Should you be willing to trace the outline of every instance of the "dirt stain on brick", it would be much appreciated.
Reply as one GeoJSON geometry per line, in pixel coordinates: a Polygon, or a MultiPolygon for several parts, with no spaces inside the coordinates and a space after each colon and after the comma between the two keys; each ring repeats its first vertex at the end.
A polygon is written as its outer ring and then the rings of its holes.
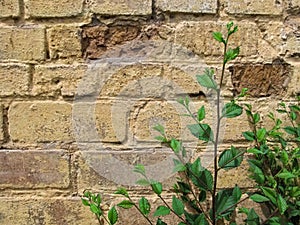
{"type": "Polygon", "coordinates": [[[141,28],[138,26],[125,24],[123,25],[121,24],[109,26],[102,24],[94,26],[86,26],[82,28],[82,49],[84,58],[93,59],[99,58],[102,55],[109,49],[113,48],[114,46],[121,45],[138,37],[141,32],[141,28]]]}
{"type": "Polygon", "coordinates": [[[234,93],[236,94],[241,92],[242,88],[248,88],[248,94],[253,97],[276,96],[282,96],[286,91],[288,84],[290,80],[290,73],[291,69],[289,64],[279,59],[273,61],[273,63],[267,64],[251,64],[235,65],[230,68],[233,87],[234,87],[234,93]]]}

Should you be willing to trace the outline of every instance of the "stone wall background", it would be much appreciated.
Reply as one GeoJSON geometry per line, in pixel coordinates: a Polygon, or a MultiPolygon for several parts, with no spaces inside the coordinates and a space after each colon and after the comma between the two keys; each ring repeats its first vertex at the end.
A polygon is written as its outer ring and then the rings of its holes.
{"type": "MultiPolygon", "coordinates": [[[[240,27],[234,38],[234,44],[241,45],[241,55],[226,73],[224,90],[224,102],[245,87],[249,87],[251,96],[246,100],[256,104],[256,109],[266,115],[280,100],[293,101],[295,96],[300,94],[300,0],[254,0],[250,1],[230,0],[110,0],[55,0],[51,1],[35,0],[0,0],[0,200],[0,224],[51,224],[55,225],[70,224],[95,224],[92,215],[81,204],[80,197],[85,188],[104,191],[108,206],[118,200],[112,194],[119,184],[109,180],[105,174],[100,174],[94,164],[110,162],[112,156],[130,165],[141,163],[152,165],[167,157],[168,152],[153,141],[156,134],[151,128],[158,121],[162,120],[170,133],[193,144],[191,137],[184,129],[176,107],[176,98],[182,94],[169,81],[175,82],[186,93],[190,95],[195,106],[209,105],[207,93],[198,86],[193,79],[198,72],[190,61],[195,57],[201,58],[201,63],[220,70],[220,46],[211,37],[211,32],[223,29],[226,23],[232,20],[240,27]],[[109,77],[97,76],[104,84],[94,103],[97,137],[94,141],[90,136],[77,138],[74,126],[74,100],[80,83],[87,75],[88,67],[95,59],[102,58],[119,47],[135,41],[168,42],[173,49],[176,44],[194,55],[188,60],[183,53],[182,59],[193,72],[189,74],[164,62],[137,63],[125,66],[109,77]],[[94,143],[96,147],[85,150],[86,143],[94,143]],[[97,151],[99,140],[105,151],[97,151]]],[[[241,119],[226,120],[221,148],[225,148],[233,142],[238,146],[245,147],[241,133],[250,126],[241,119]]],[[[252,184],[246,177],[246,168],[225,174],[220,185],[225,186],[236,183],[250,189],[252,184]]],[[[132,224],[138,220],[133,212],[129,214],[122,213],[123,224],[132,224]]],[[[202,154],[209,164],[211,153],[201,145],[196,148],[196,154],[202,154]]],[[[87,95],[98,83],[92,80],[87,82],[87,95]]],[[[133,193],[150,194],[140,187],[131,187],[133,193]]],[[[169,53],[166,47],[159,55],[169,57],[169,53]]],[[[87,112],[82,108],[79,112],[83,119],[87,112]]],[[[91,123],[85,121],[87,131],[91,123]]]]}

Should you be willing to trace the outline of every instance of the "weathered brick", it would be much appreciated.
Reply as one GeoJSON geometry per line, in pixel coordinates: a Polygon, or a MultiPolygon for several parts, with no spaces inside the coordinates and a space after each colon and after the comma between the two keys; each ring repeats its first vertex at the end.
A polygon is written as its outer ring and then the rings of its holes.
{"type": "Polygon", "coordinates": [[[5,151],[0,151],[0,175],[0,188],[43,188],[47,187],[56,188],[67,188],[70,182],[69,175],[69,157],[67,152],[59,151],[36,151],[9,150],[5,151]]]}
{"type": "Polygon", "coordinates": [[[80,81],[84,76],[87,70],[87,66],[81,65],[55,65],[40,65],[36,66],[34,71],[33,78],[33,83],[32,94],[35,96],[39,95],[44,96],[54,96],[58,95],[67,96],[75,96],[77,90],[77,86],[80,81]]]}
{"type": "Polygon", "coordinates": [[[123,142],[126,136],[126,115],[129,110],[126,106],[126,102],[111,102],[101,101],[93,103],[78,103],[72,112],[72,105],[65,102],[37,101],[35,102],[14,102],[11,106],[8,113],[9,125],[9,132],[12,141],[19,142],[32,143],[55,142],[55,141],[66,142],[74,141],[76,136],[77,142],[87,142],[91,141],[106,142],[123,142]],[[72,126],[72,120],[76,123],[72,126]]]}
{"type": "Polygon", "coordinates": [[[89,208],[82,205],[81,201],[78,197],[72,198],[68,197],[64,198],[38,198],[18,196],[19,197],[0,197],[2,203],[0,207],[1,212],[0,223],[3,224],[12,224],[12,223],[20,225],[36,224],[53,225],[65,225],[69,224],[80,225],[84,224],[89,225],[98,224],[95,216],[90,212],[89,208]]]}
{"type": "Polygon", "coordinates": [[[176,179],[173,172],[173,158],[176,157],[168,148],[164,147],[163,148],[145,147],[136,145],[134,148],[109,147],[91,151],[92,150],[78,152],[77,156],[78,168],[78,192],[81,193],[88,188],[95,190],[101,189],[110,192],[114,192],[119,185],[126,185],[129,189],[136,190],[146,189],[148,188],[136,185],[136,181],[140,179],[140,175],[133,171],[135,164],[143,164],[149,178],[163,182],[165,188],[172,187],[176,179]]]}
{"type": "Polygon", "coordinates": [[[282,1],[264,0],[266,1],[256,0],[248,0],[244,1],[236,0],[227,0],[225,1],[227,6],[226,11],[230,14],[249,14],[258,15],[256,14],[263,15],[279,15],[282,13],[284,6],[284,2],[282,1]]]}
{"type": "Polygon", "coordinates": [[[4,0],[1,2],[0,13],[0,18],[3,17],[18,17],[20,14],[19,5],[19,1],[17,0],[4,0]]]}
{"type": "MultiPolygon", "coordinates": [[[[212,39],[212,32],[221,31],[225,32],[225,24],[216,23],[214,22],[180,22],[176,28],[176,38],[175,40],[176,44],[182,45],[190,50],[196,54],[209,56],[222,55],[222,45],[216,41],[212,39]]],[[[236,24],[239,26],[239,31],[233,35],[231,41],[232,41],[230,45],[234,47],[238,46],[242,46],[240,56],[246,56],[255,55],[257,52],[258,32],[257,28],[255,24],[247,23],[236,24]]]]}
{"type": "Polygon", "coordinates": [[[271,64],[260,64],[256,65],[254,64],[250,64],[236,65],[232,67],[232,82],[236,92],[239,93],[244,87],[248,88],[248,94],[255,97],[263,96],[278,95],[283,95],[286,91],[287,86],[289,81],[290,71],[289,65],[284,62],[279,61],[275,61],[271,64]]]}
{"type": "Polygon", "coordinates": [[[140,25],[136,23],[131,23],[133,24],[128,25],[128,23],[119,24],[121,25],[107,26],[102,24],[95,26],[86,26],[82,28],[82,43],[83,53],[84,57],[92,59],[96,59],[101,57],[105,52],[117,46],[122,45],[133,40],[138,37],[141,31],[140,25]]]}
{"type": "Polygon", "coordinates": [[[48,2],[41,0],[25,0],[25,11],[26,17],[66,17],[75,16],[81,13],[82,11],[83,1],[81,0],[75,0],[71,1],[65,0],[55,0],[48,2]]]}
{"type": "Polygon", "coordinates": [[[90,1],[89,6],[92,11],[96,13],[102,14],[117,15],[147,15],[151,14],[152,10],[152,1],[150,0],[134,0],[120,1],[116,0],[112,1],[107,0],[101,1],[103,0],[96,0],[94,1],[90,1]]]}
{"type": "Polygon", "coordinates": [[[73,140],[72,136],[71,121],[71,113],[72,109],[71,104],[63,102],[57,102],[46,101],[42,102],[14,102],[11,106],[9,110],[8,116],[9,122],[9,131],[11,140],[16,141],[28,143],[40,142],[59,141],[63,141],[67,142],[73,140]]]}
{"type": "Polygon", "coordinates": [[[295,63],[294,65],[293,63],[293,67],[291,76],[290,81],[288,85],[288,89],[287,91],[288,95],[291,95],[296,96],[300,94],[300,90],[299,86],[300,82],[300,65],[299,63],[295,63]]]}
{"type": "Polygon", "coordinates": [[[53,59],[62,58],[77,57],[81,57],[82,53],[81,52],[81,46],[79,34],[80,34],[80,28],[78,27],[66,26],[56,26],[47,30],[47,38],[49,42],[49,47],[50,57],[53,59]]]}
{"type": "Polygon", "coordinates": [[[30,26],[21,28],[15,27],[2,27],[0,30],[0,59],[5,60],[9,59],[24,60],[43,60],[45,57],[45,30],[42,28],[34,26],[30,26]]]}
{"type": "Polygon", "coordinates": [[[0,81],[1,79],[0,88],[0,96],[1,96],[23,95],[28,94],[29,88],[30,75],[29,74],[29,66],[20,64],[0,64],[0,81]]]}
{"type": "Polygon", "coordinates": [[[77,142],[122,142],[126,140],[127,124],[127,115],[130,110],[126,104],[129,102],[123,101],[106,101],[98,101],[94,103],[88,102],[77,102],[74,106],[73,110],[74,132],[76,132],[76,137],[77,142]]]}
{"type": "Polygon", "coordinates": [[[165,11],[178,12],[197,13],[216,13],[217,9],[217,1],[215,0],[202,0],[198,1],[194,0],[190,1],[178,0],[171,0],[167,1],[163,0],[159,0],[157,1],[156,2],[156,6],[162,10],[165,11]]]}

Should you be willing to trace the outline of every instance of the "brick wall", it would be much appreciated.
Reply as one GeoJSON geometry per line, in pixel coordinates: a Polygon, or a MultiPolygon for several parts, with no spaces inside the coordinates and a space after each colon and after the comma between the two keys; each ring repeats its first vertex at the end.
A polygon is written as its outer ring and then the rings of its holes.
{"type": "MultiPolygon", "coordinates": [[[[212,157],[210,149],[205,146],[198,146],[184,126],[191,122],[179,116],[183,111],[175,101],[179,96],[190,94],[194,109],[204,104],[213,114],[214,107],[208,93],[200,88],[195,81],[195,75],[208,66],[220,71],[221,48],[211,37],[211,32],[222,30],[227,22],[232,20],[239,25],[239,31],[233,39],[234,45],[241,45],[241,56],[225,74],[224,102],[245,87],[249,87],[250,93],[249,101],[257,104],[257,109],[266,115],[281,99],[292,101],[300,92],[300,0],[254,0],[250,1],[230,0],[129,0],[125,1],[111,0],[55,0],[51,1],[35,0],[1,0],[0,5],[0,195],[1,200],[0,224],[37,224],[42,225],[95,224],[87,209],[81,206],[80,197],[84,189],[105,190],[105,197],[108,205],[116,201],[111,194],[119,184],[130,184],[136,177],[129,172],[135,163],[143,163],[169,185],[172,180],[169,173],[155,170],[156,167],[168,168],[169,152],[153,140],[157,134],[150,128],[159,122],[164,124],[169,133],[185,140],[190,149],[203,156],[204,163],[210,165],[212,157]]],[[[245,146],[240,132],[248,129],[248,124],[240,119],[228,119],[223,126],[221,148],[225,147],[234,142],[239,146],[245,146]]],[[[252,183],[235,171],[227,174],[221,181],[221,186],[228,186],[229,180],[244,187],[251,187],[252,183]]],[[[132,224],[132,214],[122,215],[124,224],[132,224]]],[[[139,192],[141,188],[131,187],[132,191],[139,192]]],[[[244,167],[240,172],[246,171],[244,167]]]]}

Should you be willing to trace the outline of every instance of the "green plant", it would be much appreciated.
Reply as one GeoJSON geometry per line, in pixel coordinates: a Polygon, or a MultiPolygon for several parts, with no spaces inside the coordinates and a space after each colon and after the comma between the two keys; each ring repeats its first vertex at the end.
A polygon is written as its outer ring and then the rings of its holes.
{"type": "MultiPolygon", "coordinates": [[[[279,112],[286,114],[290,119],[292,126],[283,127],[283,131],[295,139],[289,140],[282,135],[281,128],[282,122],[270,113],[270,118],[275,122],[275,126],[269,130],[258,126],[261,119],[259,114],[252,112],[252,105],[241,106],[237,101],[242,97],[246,96],[247,89],[243,89],[241,93],[223,106],[221,104],[221,89],[227,63],[239,56],[239,47],[233,48],[228,48],[229,38],[239,29],[231,21],[227,26],[226,36],[219,32],[213,32],[213,38],[224,46],[223,63],[222,69],[219,79],[219,84],[215,79],[215,72],[211,69],[206,69],[204,75],[197,75],[197,80],[200,85],[209,89],[216,97],[217,114],[215,120],[217,121],[215,129],[205,122],[206,110],[203,106],[194,114],[190,109],[190,101],[188,97],[177,100],[187,111],[186,115],[192,118],[195,123],[187,126],[190,131],[199,141],[212,144],[214,148],[213,165],[212,171],[202,166],[200,157],[192,162],[187,161],[187,153],[182,141],[168,136],[163,126],[159,125],[153,128],[161,134],[156,138],[165,145],[171,148],[177,157],[174,161],[174,171],[178,173],[178,179],[173,188],[174,195],[170,201],[163,197],[163,186],[160,182],[149,179],[143,165],[136,165],[134,171],[143,177],[136,183],[140,185],[149,186],[153,192],[160,199],[161,203],[152,214],[150,201],[142,196],[136,203],[131,197],[126,189],[120,187],[114,194],[122,195],[125,199],[116,206],[125,209],[136,208],[149,224],[167,225],[164,216],[173,215],[178,218],[178,225],[218,225],[222,224],[237,225],[236,212],[246,214],[244,224],[249,225],[276,224],[299,224],[295,222],[299,217],[299,139],[300,129],[296,122],[298,118],[299,108],[296,104],[286,107],[283,103],[279,112]],[[246,139],[254,142],[254,146],[249,149],[248,153],[254,156],[248,160],[252,177],[258,185],[256,193],[249,193],[243,198],[243,190],[236,185],[232,188],[218,189],[218,180],[221,170],[229,170],[240,166],[247,151],[233,146],[224,150],[219,154],[219,142],[220,128],[222,120],[237,117],[243,113],[244,109],[250,120],[253,130],[242,133],[246,139]],[[256,202],[269,205],[270,211],[266,219],[260,218],[254,209],[239,207],[240,203],[250,198],[256,202]]],[[[104,217],[100,205],[101,201],[89,194],[84,196],[83,204],[88,205],[97,218],[104,217]]],[[[114,224],[118,217],[114,206],[108,216],[107,223],[114,224]],[[114,215],[113,219],[110,215],[114,215]]]]}
{"type": "Polygon", "coordinates": [[[266,204],[270,211],[266,220],[260,224],[284,225],[283,224],[293,225],[299,224],[300,218],[300,153],[299,149],[300,143],[300,129],[299,118],[300,108],[298,104],[291,104],[287,106],[285,103],[280,103],[277,112],[283,115],[288,121],[284,123],[281,119],[275,117],[274,113],[269,113],[269,118],[272,120],[274,125],[269,129],[259,126],[261,118],[259,113],[254,113],[251,105],[246,105],[246,110],[249,120],[252,125],[252,130],[243,133],[244,137],[249,141],[254,142],[254,146],[247,151],[253,154],[253,158],[249,159],[251,176],[257,184],[257,192],[250,197],[253,201],[266,204]]]}
{"type": "Polygon", "coordinates": [[[109,209],[107,217],[104,215],[104,211],[101,204],[102,202],[102,198],[100,193],[96,194],[93,193],[89,191],[85,191],[83,197],[81,198],[82,202],[82,204],[89,207],[91,212],[95,215],[99,224],[102,225],[104,224],[104,220],[106,221],[108,225],[113,225],[117,222],[118,218],[118,214],[116,209],[114,205],[111,209],[109,209]]]}

